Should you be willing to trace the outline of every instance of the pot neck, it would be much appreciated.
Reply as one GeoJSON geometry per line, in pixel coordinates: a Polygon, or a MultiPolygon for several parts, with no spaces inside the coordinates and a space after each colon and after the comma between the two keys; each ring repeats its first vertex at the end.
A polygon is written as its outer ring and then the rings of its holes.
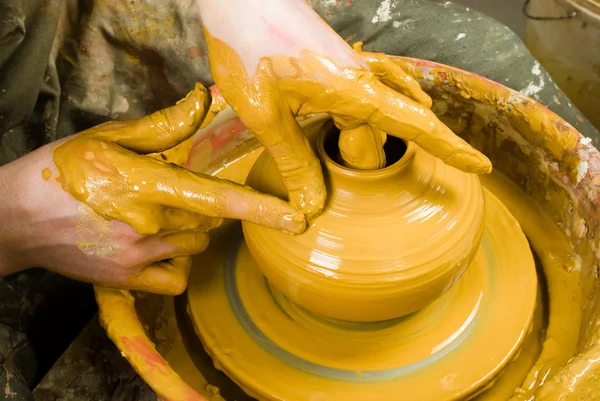
{"type": "Polygon", "coordinates": [[[326,140],[333,134],[331,130],[323,128],[316,137],[316,151],[325,171],[329,176],[331,189],[335,190],[347,188],[349,186],[359,185],[368,192],[378,191],[381,186],[393,182],[397,184],[399,176],[406,174],[411,168],[414,159],[416,147],[412,142],[407,142],[405,152],[400,159],[391,165],[381,169],[373,170],[359,170],[343,166],[334,161],[327,153],[325,146],[326,140]]]}

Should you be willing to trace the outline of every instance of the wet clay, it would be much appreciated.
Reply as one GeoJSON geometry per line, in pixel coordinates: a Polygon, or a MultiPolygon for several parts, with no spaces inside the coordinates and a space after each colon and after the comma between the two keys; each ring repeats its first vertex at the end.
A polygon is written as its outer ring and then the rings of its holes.
{"type": "MultiPolygon", "coordinates": [[[[339,141],[339,146],[344,166],[362,170],[371,170],[380,169],[386,166],[386,160],[383,148],[387,135],[384,131],[368,124],[364,124],[354,128],[341,129],[339,141]]],[[[432,100],[421,88],[417,81],[396,64],[386,55],[382,53],[371,53],[362,51],[362,42],[358,42],[353,45],[353,49],[366,61],[372,73],[385,85],[407,96],[428,108],[432,107],[432,100]]]]}
{"type": "MultiPolygon", "coordinates": [[[[555,223],[539,207],[533,200],[522,193],[515,184],[500,174],[492,174],[492,176],[481,177],[483,185],[495,194],[518,220],[534,251],[538,258],[546,281],[548,305],[548,320],[541,353],[524,381],[511,400],[530,400],[542,384],[546,383],[576,352],[580,334],[582,306],[580,275],[577,266],[579,259],[555,223]]],[[[552,391],[543,390],[547,394],[552,391]]]]}
{"type": "Polygon", "coordinates": [[[42,178],[47,181],[49,180],[51,176],[51,172],[49,168],[46,168],[42,170],[42,178]]]}
{"type": "MultiPolygon", "coordinates": [[[[258,396],[257,388],[247,388],[246,379],[257,385],[274,382],[257,376],[257,367],[249,368],[251,378],[239,378],[238,363],[250,349],[259,352],[265,352],[258,344],[264,344],[265,338],[295,356],[300,355],[319,366],[344,368],[356,372],[357,377],[367,377],[364,361],[381,362],[419,353],[419,345],[431,338],[421,333],[417,338],[421,341],[407,351],[381,353],[386,356],[377,360],[374,344],[391,338],[393,330],[388,327],[383,329],[384,335],[371,338],[369,352],[361,352],[362,361],[348,350],[355,350],[361,339],[369,338],[362,329],[366,323],[346,323],[312,314],[295,304],[264,280],[243,242],[240,246],[235,261],[224,261],[223,253],[231,256],[231,245],[237,232],[222,235],[220,250],[210,249],[200,257],[208,257],[215,270],[205,270],[206,276],[192,278],[190,289],[190,310],[198,331],[207,344],[213,341],[213,347],[208,346],[219,368],[227,372],[252,395],[258,396]],[[231,316],[224,328],[215,327],[215,321],[204,322],[199,309],[195,314],[194,298],[199,305],[217,305],[219,316],[231,316]],[[226,291],[227,279],[219,277],[221,268],[226,269],[234,264],[240,272],[236,279],[239,298],[226,291]],[[249,328],[232,329],[237,324],[245,325],[236,312],[226,312],[232,305],[242,305],[256,331],[244,332],[249,328]],[[200,300],[197,292],[207,292],[213,301],[200,300]],[[248,341],[238,348],[239,335],[248,337],[248,341]],[[222,330],[233,331],[232,335],[222,335],[222,330]],[[354,356],[344,358],[344,350],[354,356]],[[344,348],[345,341],[352,346],[344,348]]],[[[536,203],[527,197],[511,182],[499,174],[482,177],[486,193],[488,224],[492,227],[502,226],[509,220],[509,229],[520,226],[509,215],[504,217],[495,209],[504,203],[520,221],[542,266],[550,294],[550,311],[544,312],[542,298],[538,291],[529,299],[537,299],[537,308],[528,325],[521,326],[520,349],[506,366],[490,375],[481,384],[479,400],[506,400],[515,392],[517,399],[529,399],[546,379],[574,353],[579,331],[579,316],[572,310],[581,310],[574,288],[578,286],[578,276],[571,274],[576,258],[569,245],[552,220],[540,210],[536,203]],[[490,195],[489,191],[497,195],[500,201],[490,195]],[[541,330],[543,326],[547,331],[545,338],[541,330]]],[[[290,370],[299,375],[306,374],[306,365],[285,369],[280,365],[272,374],[289,384],[287,376],[290,370]]],[[[464,277],[441,298],[449,305],[448,299],[476,268],[470,267],[464,277]]],[[[511,282],[507,288],[507,299],[516,295],[514,280],[524,271],[510,272],[511,282]]],[[[327,397],[317,389],[300,385],[298,391],[304,391],[302,397],[289,399],[305,399],[309,390],[313,396],[327,397]]],[[[499,247],[504,254],[506,249],[515,249],[514,244],[503,243],[499,247]]],[[[496,331],[506,336],[506,322],[514,319],[502,319],[504,326],[496,331]]],[[[523,309],[524,303],[517,300],[514,308],[523,309]]],[[[500,237],[507,240],[516,236],[504,233],[500,237]]],[[[492,354],[489,347],[478,356],[492,354]]],[[[432,305],[417,314],[436,309],[432,305]]],[[[237,178],[243,175],[233,166],[237,178]]],[[[409,316],[403,321],[407,324],[413,316],[409,316]]],[[[360,391],[355,388],[345,396],[360,391]]],[[[454,374],[460,372],[454,363],[454,374]]],[[[279,360],[284,357],[277,355],[272,359],[279,360]]],[[[530,276],[529,284],[536,281],[530,276]]],[[[264,362],[263,357],[253,356],[264,362]]],[[[476,259],[471,266],[477,266],[476,259]]],[[[263,396],[258,399],[271,399],[263,396]]]]}
{"type": "MultiPolygon", "coordinates": [[[[293,237],[244,223],[244,242],[237,227],[218,238],[218,243],[198,257],[198,263],[214,267],[194,274],[188,290],[189,310],[196,329],[217,367],[225,372],[251,395],[261,399],[381,399],[390,393],[403,394],[406,399],[456,399],[477,394],[504,369],[530,333],[538,337],[541,324],[533,318],[538,292],[535,265],[527,240],[507,209],[491,194],[485,193],[486,207],[484,212],[484,193],[477,177],[449,167],[409,142],[401,159],[378,171],[359,171],[341,167],[325,150],[328,136],[335,144],[331,124],[304,128],[322,161],[330,198],[323,212],[302,235],[293,237]]],[[[285,197],[285,189],[268,154],[262,154],[253,167],[247,182],[265,192],[285,197]]]]}
{"type": "Polygon", "coordinates": [[[156,352],[153,344],[147,337],[144,329],[137,316],[134,304],[135,300],[129,292],[101,287],[96,287],[96,296],[100,306],[100,322],[113,342],[118,346],[124,356],[139,374],[143,376],[157,394],[169,394],[175,400],[200,400],[195,390],[183,381],[177,373],[169,370],[167,362],[156,352]]]}
{"type": "MultiPolygon", "coordinates": [[[[513,184],[497,173],[483,179],[484,186],[488,188],[506,204],[522,225],[536,253],[546,253],[550,257],[540,259],[548,283],[551,304],[553,298],[558,300],[546,314],[537,307],[529,333],[525,338],[519,351],[506,366],[502,374],[494,380],[488,382],[478,399],[501,400],[508,399],[516,387],[526,379],[522,389],[517,391],[518,399],[531,399],[531,394],[536,394],[538,399],[553,399],[583,395],[585,399],[593,399],[595,386],[588,376],[576,381],[583,375],[574,375],[578,370],[583,374],[597,363],[597,359],[585,359],[596,354],[587,353],[571,360],[570,365],[573,369],[565,373],[572,374],[568,380],[561,376],[553,377],[556,368],[571,356],[576,343],[579,331],[578,313],[581,309],[578,291],[570,291],[578,285],[579,276],[577,259],[554,222],[540,210],[539,205],[526,196],[513,184]],[[545,380],[546,386],[540,391],[534,391],[545,380]],[[548,332],[548,336],[537,331],[540,326],[548,332]]],[[[508,91],[499,85],[496,92],[485,85],[471,85],[469,75],[452,74],[452,69],[431,71],[436,74],[441,82],[455,82],[455,86],[462,89],[461,95],[497,105],[515,111],[508,114],[512,122],[525,131],[524,135],[541,134],[545,139],[539,145],[561,161],[561,166],[578,162],[569,155],[578,139],[565,124],[549,113],[538,112],[539,105],[534,105],[519,98],[513,99],[508,91]],[[554,146],[553,138],[564,142],[565,146],[554,146]]],[[[232,346],[237,341],[229,341],[218,350],[230,364],[245,353],[232,346]]],[[[186,382],[193,384],[197,391],[207,396],[211,394],[204,386],[204,381],[199,373],[195,375],[186,370],[186,382]]],[[[240,171],[236,171],[236,164],[232,163],[219,172],[237,177],[245,175],[240,171]]],[[[229,249],[233,236],[225,230],[220,242],[225,252],[229,249]]],[[[218,285],[219,277],[208,269],[202,269],[202,273],[209,273],[207,286],[218,285]]],[[[284,369],[262,381],[254,380],[253,383],[272,383],[283,377],[284,369]]],[[[165,358],[179,371],[180,356],[186,352],[181,352],[171,359],[168,351],[165,358]]],[[[327,395],[316,390],[309,394],[314,399],[326,399],[327,395]]],[[[259,320],[261,324],[270,320],[270,316],[262,313],[259,320]]],[[[254,344],[263,342],[263,336],[252,336],[254,344]]],[[[454,377],[448,377],[443,384],[452,386],[454,377]]],[[[232,374],[233,369],[227,370],[217,361],[216,366],[232,374]]],[[[202,369],[213,369],[209,361],[202,369]]],[[[411,65],[399,59],[398,64],[411,65]]],[[[215,263],[216,269],[221,269],[220,263],[215,263]]],[[[321,319],[330,324],[332,319],[321,319]]],[[[571,178],[574,183],[577,179],[574,174],[571,178]]],[[[472,80],[482,80],[473,75],[472,80]]],[[[199,273],[199,269],[193,272],[193,276],[199,273]]],[[[279,300],[281,295],[273,291],[279,300]]],[[[189,356],[186,361],[189,370],[189,356]]],[[[207,252],[214,250],[212,245],[207,252]]],[[[213,319],[208,326],[214,323],[213,319]]]]}
{"type": "MultiPolygon", "coordinates": [[[[536,203],[521,192],[514,184],[497,172],[482,179],[485,188],[494,193],[510,210],[522,222],[522,226],[536,253],[552,253],[554,257],[542,259],[542,268],[548,282],[551,303],[555,305],[545,314],[540,306],[542,296],[538,296],[538,308],[529,333],[515,359],[510,362],[499,377],[488,383],[488,388],[476,398],[480,400],[505,400],[511,397],[516,388],[517,399],[529,399],[541,383],[543,378],[551,376],[546,368],[557,367],[573,355],[578,336],[579,321],[577,316],[572,316],[572,311],[580,310],[579,300],[573,297],[577,292],[570,289],[577,284],[578,278],[567,271],[568,266],[574,255],[564,237],[550,218],[540,210],[536,203]],[[545,338],[540,330],[542,325],[548,328],[545,338]],[[532,383],[530,378],[536,378],[536,382],[532,383]],[[568,284],[562,287],[559,283],[568,284]],[[548,314],[542,321],[542,316],[548,314]]],[[[217,294],[223,290],[218,270],[223,267],[224,261],[213,259],[215,250],[211,246],[204,255],[214,261],[213,268],[201,271],[206,274],[200,277],[200,271],[194,271],[191,278],[190,295],[194,296],[195,291],[209,291],[214,297],[223,296],[217,294]]],[[[232,356],[225,361],[242,357],[247,350],[231,347],[239,341],[228,336],[224,341],[228,344],[220,350],[232,356]]],[[[219,252],[225,251],[230,247],[231,239],[225,232],[220,238],[223,245],[219,252]]],[[[271,320],[273,316],[259,310],[257,321],[262,324],[271,320]]],[[[197,329],[201,331],[214,326],[214,318],[204,326],[198,317],[197,329]]],[[[340,337],[321,350],[319,354],[332,347],[339,349],[340,337]]],[[[261,342],[261,337],[253,337],[245,346],[254,347],[261,342]]],[[[263,382],[258,376],[252,383],[274,383],[273,379],[264,378],[263,382]]],[[[177,370],[178,360],[167,357],[177,370]]],[[[272,332],[277,333],[281,326],[279,321],[272,332]]],[[[320,321],[321,329],[327,323],[332,321],[320,321]]],[[[285,369],[272,377],[281,377],[285,369]]],[[[190,303],[191,312],[194,316],[194,304],[190,303]]],[[[331,335],[335,330],[331,327],[327,335],[331,335]]],[[[510,296],[514,296],[513,289],[509,289],[510,296]]],[[[326,396],[316,391],[313,395],[326,396]]],[[[216,365],[224,370],[224,365],[220,364],[216,365]]],[[[264,282],[257,287],[263,289],[264,282]]],[[[301,311],[295,309],[296,316],[301,311]]],[[[219,349],[212,351],[218,353],[219,349]]]]}
{"type": "Polygon", "coordinates": [[[84,252],[116,262],[114,271],[91,279],[104,284],[159,293],[176,294],[184,291],[191,261],[188,256],[203,251],[208,242],[207,231],[221,224],[223,217],[252,220],[293,233],[303,232],[306,218],[280,199],[265,196],[238,184],[195,173],[179,166],[187,160],[193,135],[210,121],[226,105],[214,90],[213,96],[202,84],[197,84],[194,90],[175,105],[137,120],[107,122],[85,131],[53,148],[53,158],[56,171],[52,174],[63,189],[81,203],[75,243],[84,252]],[[139,261],[127,253],[127,247],[121,247],[118,239],[109,241],[108,246],[101,246],[99,238],[109,235],[113,231],[112,221],[127,223],[138,235],[157,235],[156,255],[139,261]]]}
{"type": "MultiPolygon", "coordinates": [[[[328,203],[322,214],[300,236],[292,236],[248,223],[243,224],[245,239],[254,260],[271,285],[291,300],[314,313],[334,319],[350,321],[379,321],[400,317],[422,308],[440,296],[458,280],[475,256],[481,240],[484,224],[484,198],[477,175],[464,173],[447,165],[410,142],[406,145],[394,137],[391,147],[407,148],[402,158],[389,167],[374,171],[360,171],[342,167],[328,155],[325,146],[329,143],[335,149],[336,139],[332,134],[333,124],[327,123],[314,135],[305,128],[306,135],[314,142],[318,156],[322,162],[329,193],[328,203]]],[[[257,161],[250,173],[246,184],[260,191],[285,199],[287,194],[272,159],[265,152],[257,161]]]]}
{"type": "MultiPolygon", "coordinates": [[[[170,167],[154,157],[149,157],[145,155],[168,151],[164,158],[168,160],[179,161],[187,146],[187,141],[203,123],[211,104],[211,97],[203,86],[197,85],[195,90],[177,105],[136,121],[111,121],[82,132],[75,138],[65,142],[54,149],[53,154],[58,174],[57,180],[63,188],[77,199],[90,207],[101,216],[122,221],[131,225],[139,234],[156,234],[162,227],[155,215],[163,215],[164,220],[169,220],[173,228],[192,229],[197,225],[197,219],[187,215],[164,216],[165,212],[150,206],[155,203],[150,198],[160,193],[162,197],[170,196],[169,191],[155,191],[162,186],[172,187],[173,183],[160,183],[160,171],[170,167]],[[99,192],[96,188],[102,188],[115,179],[123,180],[121,185],[113,185],[113,190],[99,192]],[[176,148],[182,145],[183,152],[176,148]]],[[[171,206],[175,208],[182,199],[173,199],[171,206]]]]}
{"type": "MultiPolygon", "coordinates": [[[[211,269],[199,269],[192,274],[188,291],[189,311],[199,334],[217,367],[225,372],[251,395],[260,399],[304,400],[309,399],[353,399],[380,400],[391,394],[403,394],[403,400],[422,399],[441,400],[460,399],[483,390],[488,382],[502,371],[507,362],[511,360],[530,332],[533,344],[539,344],[540,319],[533,319],[538,292],[534,262],[526,240],[517,223],[497,199],[486,191],[487,211],[486,218],[491,224],[486,227],[481,247],[463,277],[435,302],[405,318],[369,323],[340,321],[313,314],[291,301],[266,281],[251,256],[238,228],[231,228],[214,241],[215,245],[199,256],[197,262],[211,269]],[[513,250],[509,254],[503,250],[508,246],[513,250]],[[210,316],[219,316],[218,322],[210,316]]],[[[521,369],[513,387],[519,384],[527,372],[521,369]]]]}
{"type": "MultiPolygon", "coordinates": [[[[565,289],[577,284],[578,277],[567,272],[571,264],[563,262],[573,260],[573,253],[564,237],[549,216],[542,212],[535,202],[499,173],[493,173],[481,179],[484,186],[500,199],[521,222],[535,252],[552,252],[557,257],[548,259],[542,267],[549,282],[566,283],[566,287],[555,285],[550,297],[560,299],[549,312],[549,316],[538,307],[534,316],[532,328],[515,359],[508,364],[500,377],[488,383],[488,388],[476,399],[481,400],[507,400],[521,383],[540,354],[541,345],[544,341],[543,356],[531,371],[530,376],[541,377],[538,369],[549,361],[558,367],[565,358],[569,358],[570,350],[577,340],[578,325],[572,326],[573,330],[561,327],[561,322],[567,322],[572,311],[579,311],[578,299],[572,296],[577,293],[565,289]],[[536,324],[548,329],[548,342],[536,326],[536,324]]],[[[222,400],[216,388],[207,383],[218,384],[210,379],[214,373],[207,373],[206,379],[201,372],[214,372],[213,361],[205,359],[190,358],[190,349],[185,346],[179,331],[175,330],[175,341],[168,340],[159,350],[166,360],[198,393],[189,400],[200,400],[202,395],[208,399],[222,400]]],[[[216,252],[226,252],[232,242],[227,225],[213,231],[212,244],[205,253],[199,255],[193,265],[203,268],[192,270],[192,283],[204,283],[203,291],[221,285],[218,270],[224,267],[218,263],[207,265],[205,258],[216,252]],[[201,273],[206,273],[206,277],[197,277],[201,273]]],[[[215,176],[244,182],[252,164],[263,150],[259,148],[232,161],[212,172],[215,176]]],[[[185,386],[179,377],[162,377],[148,376],[152,373],[142,369],[144,376],[150,384],[163,386],[163,391],[174,386],[185,386]]],[[[118,308],[123,312],[129,307],[135,315],[133,300],[129,301],[125,293],[99,288],[98,297],[100,303],[117,296],[126,301],[118,308]],[[106,299],[106,291],[112,292],[106,299]]],[[[121,350],[125,349],[122,343],[131,334],[122,330],[114,330],[120,325],[116,324],[109,333],[121,350]]],[[[224,394],[238,393],[233,383],[223,384],[222,380],[219,384],[224,394]]],[[[128,358],[138,358],[142,356],[152,356],[151,346],[141,354],[123,353],[128,358]]],[[[221,350],[236,359],[239,355],[229,344],[221,350]]],[[[315,399],[326,399],[323,393],[317,391],[312,394],[315,399]]],[[[268,384],[274,382],[278,374],[265,380],[268,384]]],[[[136,359],[143,369],[146,362],[136,359]]],[[[168,315],[174,319],[174,312],[169,309],[168,315]]],[[[196,289],[194,284],[190,289],[191,295],[196,289]]],[[[261,342],[261,337],[254,337],[255,342],[261,342]]],[[[245,400],[242,395],[234,399],[245,400]]],[[[207,328],[215,323],[213,318],[207,328]]],[[[262,316],[263,320],[268,320],[269,316],[262,316]]],[[[101,311],[108,309],[102,304],[101,311]]],[[[102,321],[109,317],[102,315],[102,321]]],[[[161,366],[158,371],[166,371],[161,366]]],[[[224,366],[217,364],[220,369],[224,366]]],[[[576,322],[576,317],[571,321],[576,322]]]]}
{"type": "MultiPolygon", "coordinates": [[[[248,72],[236,52],[224,42],[205,31],[206,40],[209,50],[213,75],[218,83],[220,91],[248,129],[264,144],[282,174],[283,182],[288,191],[290,201],[310,218],[316,216],[323,207],[326,197],[325,186],[318,162],[295,117],[315,113],[329,113],[340,130],[352,130],[366,124],[388,133],[416,143],[424,149],[439,157],[446,162],[465,171],[481,173],[491,171],[491,165],[488,159],[450,131],[428,108],[402,95],[380,82],[375,73],[363,67],[366,63],[356,54],[356,66],[344,67],[337,64],[334,60],[307,50],[301,51],[298,57],[280,56],[271,56],[260,59],[255,72],[248,72]],[[275,130],[273,126],[282,126],[275,130]]],[[[395,79],[394,71],[384,72],[386,68],[397,67],[392,63],[380,63],[373,61],[372,65],[380,69],[379,76],[395,82],[396,87],[408,93],[406,79],[395,79]]],[[[344,149],[347,154],[353,153],[352,146],[344,149]]]]}

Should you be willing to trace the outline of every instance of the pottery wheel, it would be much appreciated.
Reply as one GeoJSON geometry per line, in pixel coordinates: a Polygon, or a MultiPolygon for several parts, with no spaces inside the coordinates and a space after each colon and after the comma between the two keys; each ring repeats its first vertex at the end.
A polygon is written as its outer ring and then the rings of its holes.
{"type": "Polygon", "coordinates": [[[188,292],[188,309],[198,334],[215,364],[249,394],[259,399],[282,400],[380,400],[391,399],[414,400],[452,400],[474,395],[490,383],[515,356],[531,325],[537,294],[537,277],[533,258],[518,258],[514,255],[531,254],[527,240],[517,222],[499,200],[486,191],[486,226],[482,242],[474,260],[461,279],[441,297],[423,309],[405,317],[381,322],[361,323],[335,321],[314,315],[291,302],[270,286],[253,261],[245,244],[239,223],[224,227],[207,251],[200,255],[191,274],[188,292]]]}

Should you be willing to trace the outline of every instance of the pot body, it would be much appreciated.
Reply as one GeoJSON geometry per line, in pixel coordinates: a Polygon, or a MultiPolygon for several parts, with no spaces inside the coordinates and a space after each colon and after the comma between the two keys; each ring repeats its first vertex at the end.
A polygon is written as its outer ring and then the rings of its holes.
{"type": "Polygon", "coordinates": [[[600,2],[593,0],[531,0],[528,13],[537,17],[541,16],[550,18],[571,15],[571,17],[557,20],[540,20],[528,19],[526,27],[525,43],[533,55],[550,74],[553,79],[578,108],[596,127],[600,129],[600,2]]]}
{"type": "MultiPolygon", "coordinates": [[[[316,149],[323,166],[328,192],[328,199],[324,211],[303,234],[295,236],[249,223],[243,222],[245,239],[254,260],[273,287],[298,304],[316,314],[333,319],[351,321],[379,321],[400,317],[420,309],[439,297],[459,279],[473,258],[479,246],[484,226],[484,202],[482,189],[477,176],[463,173],[449,166],[410,143],[401,159],[389,167],[372,171],[353,170],[336,163],[328,155],[324,147],[328,130],[326,125],[315,137],[316,149]]],[[[283,197],[287,196],[280,177],[268,154],[264,153],[257,161],[249,175],[247,184],[260,191],[283,197]]]]}

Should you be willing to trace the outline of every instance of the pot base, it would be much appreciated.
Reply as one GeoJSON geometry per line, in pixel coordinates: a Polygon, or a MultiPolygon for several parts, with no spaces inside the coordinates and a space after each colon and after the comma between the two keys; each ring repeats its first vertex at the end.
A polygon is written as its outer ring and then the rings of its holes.
{"type": "Polygon", "coordinates": [[[197,260],[188,287],[188,310],[196,330],[215,365],[251,395],[260,399],[307,400],[379,400],[402,395],[403,400],[443,400],[462,399],[480,392],[514,359],[527,335],[539,338],[540,324],[533,324],[538,289],[535,265],[528,243],[517,222],[499,200],[486,191],[486,227],[481,245],[474,260],[461,279],[440,298],[421,310],[403,318],[371,323],[340,322],[313,315],[272,289],[253,261],[243,239],[239,223],[222,229],[220,236],[197,260]]]}

